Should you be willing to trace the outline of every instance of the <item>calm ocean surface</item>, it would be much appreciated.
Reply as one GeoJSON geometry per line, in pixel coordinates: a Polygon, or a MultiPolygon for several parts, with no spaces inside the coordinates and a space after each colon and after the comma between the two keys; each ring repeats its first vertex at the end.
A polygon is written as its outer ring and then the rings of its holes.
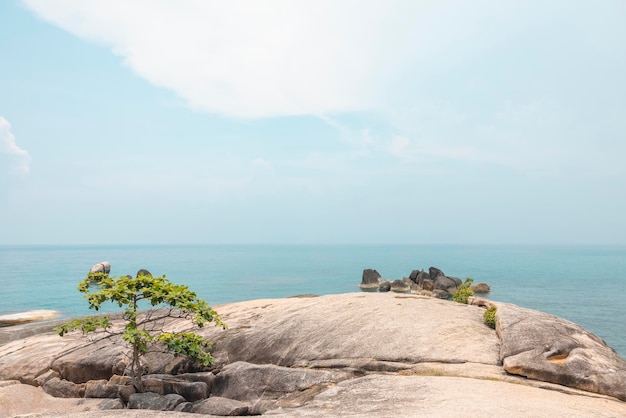
{"type": "MultiPolygon", "coordinates": [[[[448,275],[462,278],[471,277],[477,282],[486,282],[493,288],[489,298],[547,312],[576,322],[601,337],[622,356],[626,358],[626,246],[540,246],[356,245],[277,245],[273,246],[239,245],[178,246],[0,246],[0,314],[36,309],[53,309],[61,312],[64,317],[92,314],[76,287],[94,263],[110,261],[113,275],[135,274],[138,269],[146,268],[156,275],[166,274],[171,281],[187,285],[212,305],[235,301],[280,297],[306,293],[327,294],[358,291],[363,268],[376,268],[384,278],[394,279],[409,275],[412,270],[437,266],[448,275]]],[[[117,310],[112,304],[109,311],[117,310]]]]}

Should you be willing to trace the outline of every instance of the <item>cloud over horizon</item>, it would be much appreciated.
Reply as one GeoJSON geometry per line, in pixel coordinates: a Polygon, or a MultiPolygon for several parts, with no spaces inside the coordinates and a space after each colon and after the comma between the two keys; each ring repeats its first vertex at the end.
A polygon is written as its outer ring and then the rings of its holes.
{"type": "MultiPolygon", "coordinates": [[[[554,153],[572,142],[589,143],[597,140],[592,133],[575,128],[581,119],[598,108],[594,103],[603,99],[606,113],[596,115],[609,143],[622,134],[621,123],[611,115],[621,114],[623,103],[618,100],[624,87],[613,88],[624,62],[616,57],[626,49],[610,29],[619,23],[614,9],[620,9],[619,3],[605,3],[602,7],[572,6],[567,1],[540,5],[543,13],[537,13],[534,2],[501,3],[488,1],[467,3],[452,1],[336,1],[296,2],[277,0],[270,2],[239,1],[235,2],[188,0],[173,3],[166,1],[22,0],[35,14],[79,37],[109,47],[134,72],[152,84],[171,90],[193,109],[235,118],[262,118],[301,115],[312,115],[332,124],[347,138],[340,122],[331,121],[346,114],[370,112],[385,125],[381,132],[372,132],[372,136],[382,137],[378,149],[407,163],[432,158],[542,169],[551,164],[576,165],[593,146],[572,147],[570,153],[554,153]],[[592,90],[588,88],[590,74],[598,74],[597,63],[614,59],[592,90]],[[593,22],[609,17],[602,29],[593,22]]],[[[368,131],[366,124],[351,131],[368,131]]]]}
{"type": "Polygon", "coordinates": [[[11,126],[7,119],[1,116],[0,117],[0,155],[2,160],[6,160],[9,171],[16,172],[22,174],[28,174],[30,170],[31,157],[28,151],[21,148],[16,144],[16,138],[11,132],[11,126]]]}

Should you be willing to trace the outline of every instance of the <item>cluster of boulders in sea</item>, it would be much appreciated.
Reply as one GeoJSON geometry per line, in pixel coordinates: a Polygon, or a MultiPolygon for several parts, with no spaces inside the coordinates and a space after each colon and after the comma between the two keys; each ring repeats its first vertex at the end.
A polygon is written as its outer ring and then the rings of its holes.
{"type": "MultiPolygon", "coordinates": [[[[451,298],[455,291],[458,290],[463,282],[460,278],[445,275],[443,271],[435,267],[430,267],[428,273],[423,270],[413,270],[408,277],[402,279],[392,280],[384,279],[376,269],[363,269],[362,281],[359,287],[365,291],[379,291],[383,292],[392,291],[402,293],[407,293],[411,292],[443,299],[451,298]]],[[[490,286],[485,283],[473,283],[470,288],[477,294],[485,294],[490,292],[490,286]]]]}

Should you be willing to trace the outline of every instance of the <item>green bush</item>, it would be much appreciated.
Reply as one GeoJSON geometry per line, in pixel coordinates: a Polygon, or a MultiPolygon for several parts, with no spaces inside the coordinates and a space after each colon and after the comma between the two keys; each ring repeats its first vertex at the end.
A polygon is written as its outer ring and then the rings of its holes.
{"type": "Polygon", "coordinates": [[[493,329],[495,329],[496,323],[496,310],[497,310],[496,306],[491,306],[487,309],[486,309],[483,315],[483,320],[486,325],[493,329]]]}
{"type": "Polygon", "coordinates": [[[471,288],[471,284],[473,283],[473,278],[466,278],[465,282],[461,284],[457,290],[453,294],[452,298],[455,302],[467,304],[469,298],[475,294],[471,288]]]}

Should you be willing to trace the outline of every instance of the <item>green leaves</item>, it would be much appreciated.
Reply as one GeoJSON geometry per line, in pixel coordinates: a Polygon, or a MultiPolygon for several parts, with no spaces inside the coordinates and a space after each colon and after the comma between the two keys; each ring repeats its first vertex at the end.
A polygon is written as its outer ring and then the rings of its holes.
{"type": "MultiPolygon", "coordinates": [[[[206,301],[200,298],[186,286],[174,284],[167,280],[165,275],[158,277],[141,273],[135,278],[128,276],[114,277],[104,273],[90,273],[78,284],[78,290],[85,295],[90,309],[99,310],[104,302],[111,302],[125,308],[123,318],[126,324],[121,335],[123,340],[131,346],[136,354],[144,355],[153,343],[162,342],[168,350],[178,355],[186,355],[199,361],[204,365],[211,365],[214,361],[210,353],[211,342],[192,332],[173,333],[164,331],[160,326],[155,326],[156,321],[160,321],[168,317],[188,317],[194,326],[202,327],[211,322],[220,327],[227,328],[216,311],[211,308],[206,301]],[[139,312],[138,307],[141,301],[146,301],[153,307],[165,306],[173,309],[163,314],[159,311],[139,312]],[[156,316],[153,312],[159,312],[156,316]]],[[[71,331],[80,330],[85,334],[101,328],[105,330],[111,328],[110,319],[104,316],[95,316],[73,320],[53,329],[62,336],[71,331]]],[[[135,376],[141,381],[141,367],[138,355],[134,355],[132,359],[135,376]]]]}
{"type": "Polygon", "coordinates": [[[210,353],[212,347],[212,343],[200,336],[191,332],[185,333],[163,333],[158,336],[159,341],[163,342],[169,351],[173,352],[177,355],[184,355],[196,359],[206,366],[214,364],[214,360],[210,353]]]}
{"type": "Polygon", "coordinates": [[[493,329],[497,328],[496,327],[496,318],[497,306],[493,305],[488,308],[487,308],[483,314],[483,322],[488,326],[493,329]]]}
{"type": "Polygon", "coordinates": [[[99,328],[106,330],[110,327],[110,319],[107,317],[91,316],[93,317],[82,318],[73,320],[63,324],[59,326],[52,329],[61,336],[63,336],[67,333],[76,330],[81,330],[83,334],[95,331],[99,328]]]}
{"type": "Polygon", "coordinates": [[[454,292],[452,297],[455,302],[467,304],[469,298],[475,294],[471,288],[471,284],[473,283],[473,278],[466,278],[465,282],[460,285],[457,291],[454,292]]]}

